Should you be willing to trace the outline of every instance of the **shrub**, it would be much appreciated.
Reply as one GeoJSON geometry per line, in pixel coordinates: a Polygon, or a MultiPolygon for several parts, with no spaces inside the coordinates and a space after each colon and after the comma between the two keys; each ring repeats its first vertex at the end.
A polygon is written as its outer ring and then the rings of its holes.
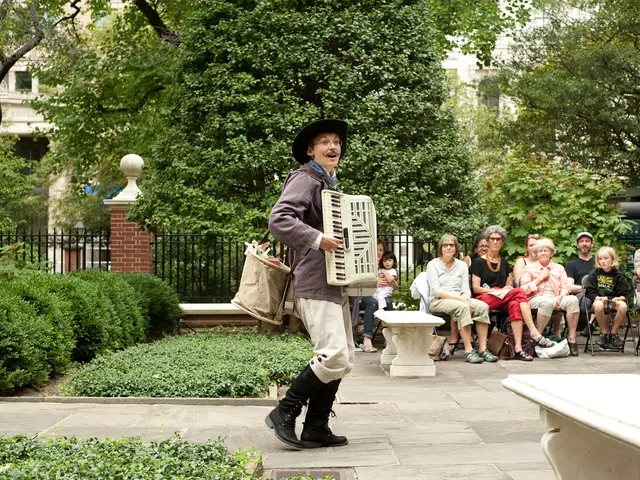
{"type": "Polygon", "coordinates": [[[123,274],[122,276],[138,293],[138,301],[143,314],[147,320],[149,327],[148,335],[157,336],[166,333],[173,333],[177,327],[179,320],[183,313],[179,304],[180,302],[177,293],[167,284],[157,277],[146,274],[123,274]]]}
{"type": "Polygon", "coordinates": [[[254,397],[266,395],[270,383],[286,384],[291,382],[313,355],[312,345],[306,340],[293,335],[197,334],[163,339],[152,344],[140,345],[95,359],[73,377],[64,387],[66,394],[76,396],[141,396],[164,397],[254,397]]]}
{"type": "Polygon", "coordinates": [[[146,444],[138,437],[124,437],[117,439],[98,439],[56,438],[42,441],[21,436],[11,437],[0,437],[0,466],[7,465],[8,469],[2,472],[3,478],[71,478],[101,480],[110,480],[115,478],[158,479],[181,478],[241,480],[259,480],[247,470],[250,463],[257,463],[255,453],[241,451],[231,454],[224,445],[222,439],[212,440],[204,444],[181,441],[177,436],[172,439],[146,444]]]}
{"type": "Polygon", "coordinates": [[[33,308],[33,315],[39,317],[43,324],[46,337],[39,346],[44,350],[52,373],[59,373],[65,370],[71,360],[71,355],[75,345],[74,327],[72,321],[73,313],[73,305],[61,296],[51,294],[53,290],[53,286],[57,281],[55,276],[38,272],[22,276],[7,284],[5,288],[14,293],[22,300],[33,308]]]}
{"type": "Polygon", "coordinates": [[[47,351],[41,347],[50,343],[51,327],[44,318],[37,315],[34,307],[23,301],[19,296],[5,288],[0,288],[0,394],[9,391],[14,388],[26,385],[38,386],[46,382],[51,371],[51,366],[47,358],[47,351]]]}
{"type": "Polygon", "coordinates": [[[140,301],[139,294],[121,275],[97,270],[75,271],[71,275],[92,283],[109,299],[113,306],[113,316],[109,324],[114,339],[113,344],[115,348],[123,348],[145,340],[148,324],[139,307],[140,301]]]}

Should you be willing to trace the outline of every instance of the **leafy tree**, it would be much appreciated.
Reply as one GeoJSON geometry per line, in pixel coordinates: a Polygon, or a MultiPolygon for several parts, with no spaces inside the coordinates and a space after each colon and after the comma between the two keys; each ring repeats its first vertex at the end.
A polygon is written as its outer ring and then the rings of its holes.
{"type": "Polygon", "coordinates": [[[558,161],[545,157],[532,156],[527,159],[514,155],[504,164],[496,168],[485,182],[487,191],[485,206],[489,213],[489,223],[502,225],[507,229],[509,236],[504,252],[512,260],[524,253],[524,243],[527,233],[536,233],[552,239],[558,248],[555,261],[563,263],[577,253],[575,247],[575,235],[581,231],[590,231],[594,236],[595,244],[613,246],[626,256],[623,243],[618,239],[618,235],[628,232],[632,222],[623,220],[621,210],[606,201],[612,194],[619,193],[623,188],[622,182],[615,176],[605,172],[596,172],[582,168],[575,164],[567,169],[558,161]]]}
{"type": "Polygon", "coordinates": [[[279,196],[285,174],[296,166],[289,151],[293,136],[302,125],[321,117],[345,118],[351,125],[349,152],[339,168],[344,191],[371,195],[376,203],[382,228],[398,227],[410,229],[420,238],[433,238],[444,230],[466,236],[478,226],[477,186],[474,181],[468,154],[451,110],[443,106],[449,88],[440,61],[427,6],[423,2],[382,1],[370,3],[317,1],[308,3],[272,1],[244,2],[198,2],[184,28],[175,82],[169,89],[161,116],[167,120],[166,128],[158,134],[154,152],[148,160],[147,178],[142,187],[147,196],[137,204],[137,218],[154,224],[249,237],[265,229],[270,208],[279,196]]]}
{"type": "Polygon", "coordinates": [[[28,220],[39,213],[42,203],[35,191],[31,178],[22,172],[29,166],[26,160],[15,155],[14,151],[15,137],[0,134],[0,200],[0,232],[7,232],[12,231],[17,227],[24,226],[28,220]]]}
{"type": "Polygon", "coordinates": [[[502,91],[513,98],[517,105],[517,118],[510,126],[510,137],[528,153],[544,153],[604,172],[612,172],[629,177],[634,185],[640,181],[640,90],[638,86],[640,79],[640,3],[634,0],[593,0],[579,4],[585,10],[579,18],[568,14],[564,8],[549,9],[547,26],[526,32],[514,43],[513,56],[500,79],[502,91]]]}
{"type": "MultiPolygon", "coordinates": [[[[261,31],[239,32],[234,38],[221,28],[213,31],[195,21],[209,10],[227,8],[225,2],[203,2],[188,0],[177,2],[158,1],[151,6],[137,0],[127,3],[122,14],[114,15],[111,22],[93,31],[70,37],[64,42],[51,42],[46,46],[51,54],[39,67],[38,76],[50,84],[65,87],[40,100],[36,106],[56,128],[51,132],[56,148],[45,162],[47,171],[72,171],[72,183],[81,184],[91,180],[102,195],[109,190],[116,178],[118,161],[124,153],[136,152],[150,162],[152,155],[150,148],[163,131],[159,124],[173,114],[159,108],[158,101],[164,97],[167,87],[181,73],[172,67],[175,56],[185,57],[196,42],[187,45],[181,44],[185,35],[195,39],[203,29],[211,48],[218,42],[214,36],[221,32],[220,49],[231,40],[244,43],[260,41],[261,31]]],[[[465,52],[475,52],[484,64],[488,63],[498,34],[509,29],[526,18],[530,2],[518,0],[503,2],[503,10],[492,0],[480,0],[476,2],[442,2],[434,0],[407,3],[407,10],[420,11],[422,22],[432,24],[426,43],[435,55],[457,45],[465,52]]],[[[299,9],[297,16],[307,9],[327,12],[328,18],[335,16],[326,1],[307,1],[302,2],[272,1],[259,3],[247,1],[228,8],[232,11],[255,10],[268,15],[275,11],[280,19],[287,20],[283,12],[299,9]]],[[[364,57],[373,42],[363,36],[359,45],[351,45],[348,61],[354,66],[356,57],[364,57]]],[[[299,123],[291,120],[283,133],[276,128],[271,136],[282,142],[282,153],[299,123]]],[[[340,2],[335,6],[337,13],[349,8],[358,9],[356,2],[340,2]]],[[[270,55],[276,54],[274,49],[258,49],[248,46],[247,51],[270,55]]],[[[354,26],[340,26],[344,38],[358,27],[354,26]]],[[[248,211],[245,226],[255,226],[254,214],[248,211]]],[[[386,11],[402,10],[404,4],[393,2],[394,6],[386,11]]],[[[252,76],[250,60],[243,56],[242,61],[252,76]]],[[[339,59],[342,45],[336,44],[333,56],[339,59]]],[[[291,83],[299,83],[298,74],[290,71],[291,83]]],[[[269,24],[267,28],[282,32],[281,26],[269,24]]],[[[387,61],[384,56],[378,56],[377,62],[387,61]]],[[[388,21],[384,14],[377,17],[384,22],[388,21]]],[[[199,54],[200,45],[196,45],[194,56],[199,54]]],[[[289,29],[288,34],[305,35],[289,29]]],[[[379,27],[367,23],[366,27],[371,29],[379,27]]],[[[255,152],[254,158],[268,152],[255,152]]],[[[299,65],[294,62],[289,65],[295,69],[299,65]]],[[[271,194],[265,205],[275,198],[271,194]]],[[[242,29],[242,24],[234,24],[235,28],[242,29]]],[[[277,45],[283,45],[282,39],[277,39],[277,45]]],[[[279,65],[279,71],[284,72],[284,65],[279,65]]],[[[390,51],[399,51],[388,44],[390,51]]],[[[181,160],[175,159],[178,170],[181,160]]],[[[375,1],[371,9],[379,8],[375,1]]],[[[313,53],[302,51],[302,56],[313,53]]],[[[247,139],[254,133],[246,132],[247,139]]]]}

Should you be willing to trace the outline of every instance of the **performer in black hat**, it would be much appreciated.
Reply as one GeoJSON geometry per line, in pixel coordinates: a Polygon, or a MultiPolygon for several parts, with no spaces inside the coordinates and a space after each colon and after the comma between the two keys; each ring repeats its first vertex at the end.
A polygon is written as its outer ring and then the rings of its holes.
{"type": "Polygon", "coordinates": [[[293,382],[286,395],[279,404],[266,418],[267,424],[281,441],[296,448],[311,448],[347,445],[347,437],[334,435],[329,428],[329,418],[341,379],[352,369],[355,350],[347,295],[342,287],[328,285],[326,278],[325,251],[333,252],[340,243],[338,239],[323,233],[323,219],[321,193],[323,189],[335,189],[337,184],[335,169],[347,151],[348,123],[335,119],[323,119],[307,125],[297,134],[292,147],[293,156],[302,166],[286,178],[280,198],[273,209],[269,221],[269,228],[275,238],[292,248],[301,259],[294,272],[295,314],[303,321],[314,345],[314,357],[293,382]],[[295,420],[308,400],[308,406],[300,441],[295,434],[295,420]]]}

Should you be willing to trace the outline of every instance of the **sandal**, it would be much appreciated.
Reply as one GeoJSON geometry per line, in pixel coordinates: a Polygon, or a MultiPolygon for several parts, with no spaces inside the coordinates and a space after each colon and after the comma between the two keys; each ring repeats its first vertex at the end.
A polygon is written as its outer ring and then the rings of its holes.
{"type": "Polygon", "coordinates": [[[513,360],[527,361],[533,361],[533,357],[529,355],[525,352],[522,350],[518,352],[515,352],[513,359],[512,357],[513,360]]]}
{"type": "Polygon", "coordinates": [[[362,347],[362,351],[366,353],[372,353],[377,352],[377,348],[367,345],[363,345],[362,347]]]}
{"type": "Polygon", "coordinates": [[[534,341],[539,347],[544,348],[548,348],[552,347],[556,344],[555,343],[547,338],[541,335],[541,336],[534,340],[534,341]]]}

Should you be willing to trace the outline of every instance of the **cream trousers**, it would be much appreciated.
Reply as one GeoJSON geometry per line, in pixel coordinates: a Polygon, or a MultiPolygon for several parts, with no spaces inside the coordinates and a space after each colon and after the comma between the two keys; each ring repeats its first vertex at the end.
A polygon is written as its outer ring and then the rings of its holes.
{"type": "Polygon", "coordinates": [[[315,357],[308,362],[316,375],[324,384],[344,377],[350,372],[353,366],[355,351],[355,347],[353,339],[351,319],[347,295],[343,293],[341,306],[329,301],[295,297],[295,313],[303,322],[311,338],[314,348],[315,357]]]}

